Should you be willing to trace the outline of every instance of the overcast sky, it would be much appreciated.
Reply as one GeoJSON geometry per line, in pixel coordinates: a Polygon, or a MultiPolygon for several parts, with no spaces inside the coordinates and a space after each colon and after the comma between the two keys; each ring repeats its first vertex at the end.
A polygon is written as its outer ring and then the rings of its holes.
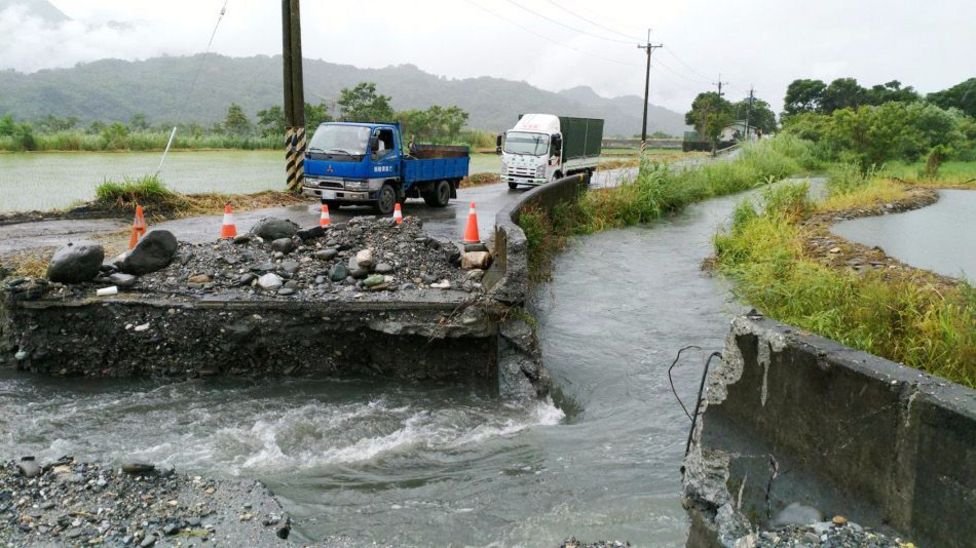
{"type": "MultiPolygon", "coordinates": [[[[750,84],[779,111],[787,83],[800,76],[824,79],[853,75],[865,86],[897,79],[924,92],[939,90],[976,75],[976,0],[801,0],[682,1],[638,0],[377,0],[349,1],[303,0],[302,5],[305,56],[366,68],[411,63],[426,71],[451,78],[490,76],[524,81],[552,91],[585,84],[604,96],[643,94],[644,56],[636,45],[652,28],[652,41],[665,46],[655,52],[651,78],[651,102],[684,112],[695,95],[722,77],[731,100],[747,95],[750,84]]],[[[24,15],[24,10],[8,9],[0,14],[0,67],[26,71],[65,66],[107,57],[139,59],[165,54],[180,55],[203,52],[225,0],[50,0],[73,21],[52,27],[24,15]]],[[[227,0],[227,10],[216,36],[212,51],[235,56],[281,53],[279,0],[227,0]]]]}

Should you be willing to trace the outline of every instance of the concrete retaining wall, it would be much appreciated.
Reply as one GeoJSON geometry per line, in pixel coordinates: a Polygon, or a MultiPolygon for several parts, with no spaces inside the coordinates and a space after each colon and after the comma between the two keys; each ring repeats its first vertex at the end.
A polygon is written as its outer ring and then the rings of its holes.
{"type": "Polygon", "coordinates": [[[484,281],[494,299],[513,305],[523,305],[528,294],[528,249],[525,233],[518,225],[519,216],[523,210],[529,207],[538,207],[550,214],[558,204],[576,200],[586,187],[586,178],[582,175],[574,175],[528,190],[519,200],[497,213],[495,221],[493,264],[486,273],[484,281]]]}
{"type": "Polygon", "coordinates": [[[685,488],[688,505],[711,516],[724,545],[741,532],[742,517],[759,527],[789,502],[800,501],[832,514],[841,514],[865,525],[891,528],[926,546],[973,546],[976,527],[976,391],[949,382],[817,336],[799,333],[790,327],[768,319],[743,317],[734,320],[724,355],[726,362],[710,372],[703,413],[686,464],[685,488]]]}

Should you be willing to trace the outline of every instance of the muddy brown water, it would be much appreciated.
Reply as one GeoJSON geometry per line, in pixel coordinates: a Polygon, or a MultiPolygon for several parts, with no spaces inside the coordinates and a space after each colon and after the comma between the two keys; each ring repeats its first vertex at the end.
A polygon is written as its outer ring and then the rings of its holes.
{"type": "Polygon", "coordinates": [[[705,351],[689,353],[675,371],[675,386],[686,401],[693,401],[705,352],[721,348],[731,314],[740,310],[721,281],[701,273],[700,262],[711,253],[711,234],[730,215],[738,196],[695,204],[683,213],[645,227],[603,233],[576,240],[557,259],[555,281],[537,288],[533,299],[547,366],[555,379],[553,400],[519,405],[500,401],[471,386],[416,384],[377,379],[192,382],[166,385],[139,381],[97,382],[51,380],[0,370],[0,445],[6,458],[32,454],[43,460],[66,455],[114,463],[135,459],[176,466],[191,474],[262,479],[271,486],[295,521],[295,533],[302,539],[327,542],[339,536],[386,545],[553,546],[565,537],[626,539],[638,545],[683,546],[689,523],[680,503],[680,463],[689,424],[670,392],[666,371],[679,347],[699,344],[705,351]]]}

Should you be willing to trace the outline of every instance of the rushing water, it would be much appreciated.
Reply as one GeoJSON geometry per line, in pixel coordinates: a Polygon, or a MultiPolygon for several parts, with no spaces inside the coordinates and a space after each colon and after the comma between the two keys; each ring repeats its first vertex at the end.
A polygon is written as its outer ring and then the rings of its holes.
{"type": "MultiPolygon", "coordinates": [[[[40,153],[0,153],[0,212],[62,208],[94,198],[95,187],[106,179],[119,180],[138,177],[156,172],[162,154],[158,152],[119,152],[99,153],[77,152],[44,152],[40,153]]],[[[182,192],[208,192],[245,193],[284,188],[284,161],[282,152],[268,151],[221,150],[217,151],[190,151],[170,152],[160,175],[168,186],[182,192]]],[[[500,159],[494,154],[473,154],[471,162],[471,172],[498,172],[500,159]]]]}
{"type": "MultiPolygon", "coordinates": [[[[0,444],[7,459],[31,453],[47,459],[66,454],[109,462],[137,459],[178,466],[183,471],[217,476],[258,478],[270,484],[296,522],[296,533],[312,541],[343,535],[360,542],[400,545],[551,546],[568,536],[627,539],[639,545],[682,546],[687,533],[687,518],[680,505],[680,463],[690,423],[673,398],[665,372],[679,347],[695,344],[707,350],[721,349],[732,305],[723,283],[700,272],[700,263],[711,251],[711,235],[733,208],[735,197],[709,201],[652,226],[597,234],[574,242],[557,260],[555,281],[538,289],[535,296],[546,363],[554,378],[554,403],[506,404],[471,386],[417,384],[375,379],[239,383],[198,381],[172,385],[143,382],[67,382],[0,372],[0,444]]],[[[675,387],[689,405],[693,402],[704,354],[691,352],[675,370],[675,387]]]]}
{"type": "Polygon", "coordinates": [[[832,228],[835,233],[847,239],[869,246],[880,246],[889,255],[911,265],[952,277],[961,277],[976,283],[976,238],[972,237],[976,210],[976,192],[968,190],[941,190],[939,201],[930,206],[908,212],[850,220],[839,223],[832,228]]]}

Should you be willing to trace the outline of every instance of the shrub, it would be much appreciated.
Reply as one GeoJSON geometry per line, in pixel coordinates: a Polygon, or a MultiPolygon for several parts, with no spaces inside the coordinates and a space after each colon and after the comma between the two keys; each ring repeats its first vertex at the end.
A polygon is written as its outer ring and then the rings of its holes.
{"type": "Polygon", "coordinates": [[[121,182],[107,180],[96,187],[96,204],[110,210],[131,212],[137,204],[151,210],[155,213],[164,213],[177,212],[187,207],[187,202],[185,198],[170,189],[156,176],[152,175],[134,179],[126,179],[121,182]]]}

